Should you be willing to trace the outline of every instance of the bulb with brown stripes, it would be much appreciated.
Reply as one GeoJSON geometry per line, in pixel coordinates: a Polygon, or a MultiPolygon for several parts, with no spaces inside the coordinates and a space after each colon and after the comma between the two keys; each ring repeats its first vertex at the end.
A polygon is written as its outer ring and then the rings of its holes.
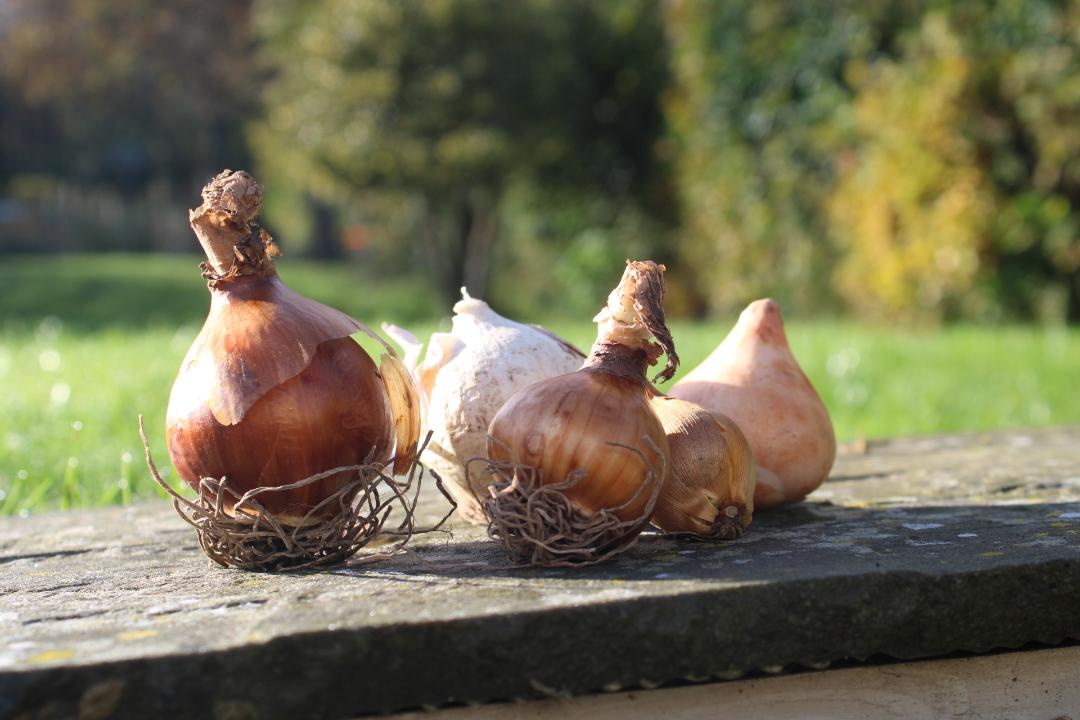
{"type": "Polygon", "coordinates": [[[657,485],[664,482],[669,458],[668,441],[663,427],[650,403],[650,389],[645,370],[666,352],[668,364],[658,377],[669,380],[679,361],[663,318],[663,266],[650,261],[628,262],[622,279],[595,320],[598,324],[598,338],[580,370],[531,384],[511,397],[496,414],[489,428],[488,457],[495,462],[526,465],[537,470],[544,485],[561,484],[574,477],[581,478],[562,491],[575,507],[588,515],[607,509],[624,521],[648,520],[657,485]]]}

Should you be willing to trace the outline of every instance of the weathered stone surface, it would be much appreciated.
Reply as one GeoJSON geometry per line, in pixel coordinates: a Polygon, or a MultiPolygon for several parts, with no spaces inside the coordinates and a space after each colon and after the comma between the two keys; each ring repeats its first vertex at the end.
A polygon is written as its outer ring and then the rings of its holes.
{"type": "Polygon", "coordinates": [[[381,564],[309,574],[266,575],[216,569],[198,552],[193,535],[166,504],[0,520],[0,718],[105,717],[336,718],[417,706],[563,693],[576,694],[689,679],[731,678],[752,670],[811,666],[881,654],[908,659],[1080,637],[1080,428],[892,441],[841,457],[831,479],[809,503],[757,516],[748,534],[734,543],[708,544],[647,537],[628,555],[599,567],[537,571],[509,569],[498,547],[471,527],[425,537],[404,554],[381,564]]]}

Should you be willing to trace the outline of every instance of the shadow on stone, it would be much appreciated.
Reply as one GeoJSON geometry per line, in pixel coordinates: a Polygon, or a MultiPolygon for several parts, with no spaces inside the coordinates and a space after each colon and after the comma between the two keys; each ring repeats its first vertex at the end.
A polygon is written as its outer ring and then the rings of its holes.
{"type": "Polygon", "coordinates": [[[1054,523],[1058,517],[1075,515],[1075,504],[1043,503],[998,506],[970,505],[865,508],[836,506],[829,503],[805,503],[756,515],[749,532],[737,541],[715,542],[668,538],[654,531],[644,532],[636,546],[624,555],[594,567],[541,569],[514,568],[499,546],[471,527],[452,540],[417,543],[406,553],[379,565],[328,570],[338,576],[423,581],[439,578],[478,582],[497,580],[602,586],[618,582],[681,583],[766,583],[891,570],[936,575],[975,570],[988,564],[1037,562],[1049,547],[1076,543],[1074,523],[1054,523]]]}

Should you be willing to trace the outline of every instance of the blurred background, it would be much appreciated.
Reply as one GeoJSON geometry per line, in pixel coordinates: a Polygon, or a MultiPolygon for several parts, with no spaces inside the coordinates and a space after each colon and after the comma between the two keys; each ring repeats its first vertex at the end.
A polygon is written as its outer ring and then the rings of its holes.
{"type": "Polygon", "coordinates": [[[160,429],[171,381],[209,303],[186,215],[206,181],[224,167],[249,169],[267,187],[263,221],[284,251],[280,274],[296,289],[373,323],[395,321],[422,335],[445,324],[461,285],[512,317],[546,324],[586,347],[593,332],[589,320],[620,274],[624,257],[653,258],[668,265],[668,307],[687,370],[722,340],[742,305],[764,295],[782,302],[794,350],[831,410],[842,440],[923,432],[1080,422],[1080,330],[1080,86],[1080,2],[1064,0],[833,2],[762,0],[411,0],[221,1],[0,0],[0,514],[151,497],[134,428],[137,412],[160,429]]]}

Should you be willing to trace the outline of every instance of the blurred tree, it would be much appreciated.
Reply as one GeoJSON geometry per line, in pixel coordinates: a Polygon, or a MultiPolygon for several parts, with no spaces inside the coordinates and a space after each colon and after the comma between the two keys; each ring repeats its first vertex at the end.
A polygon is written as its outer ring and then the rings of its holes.
{"type": "Polygon", "coordinates": [[[968,129],[979,145],[979,155],[999,197],[990,236],[991,249],[983,259],[989,300],[997,312],[1020,318],[1037,317],[1049,321],[1080,320],[1080,84],[1080,3],[1075,0],[1005,0],[991,4],[955,5],[953,25],[965,31],[961,33],[972,54],[974,110],[968,129]]]}
{"type": "Polygon", "coordinates": [[[247,159],[242,134],[244,121],[254,109],[258,88],[252,60],[248,0],[231,0],[209,3],[196,0],[112,2],[108,0],[9,0],[4,4],[0,35],[0,81],[14,102],[2,114],[6,131],[1,139],[3,164],[1,182],[23,174],[41,174],[112,187],[129,196],[142,192],[151,180],[162,180],[187,197],[224,163],[242,165],[247,159]]]}
{"type": "Polygon", "coordinates": [[[772,295],[792,310],[828,308],[831,299],[830,268],[836,257],[822,208],[833,180],[832,158],[845,136],[851,92],[843,73],[848,59],[890,49],[893,28],[902,27],[911,11],[908,3],[801,3],[784,0],[674,0],[666,5],[677,81],[665,104],[679,152],[678,177],[682,211],[680,250],[697,275],[698,292],[712,311],[730,311],[758,296],[772,295]]]}
{"type": "Polygon", "coordinates": [[[663,33],[654,2],[640,0],[609,4],[577,0],[447,0],[388,2],[373,0],[326,0],[304,4],[268,0],[258,4],[258,27],[276,74],[267,96],[266,120],[251,133],[262,164],[317,197],[343,205],[391,206],[411,219],[411,236],[420,240],[420,258],[427,263],[445,298],[454,299],[463,284],[479,295],[485,292],[506,189],[516,184],[603,197],[634,198],[646,205],[659,196],[654,146],[663,126],[657,98],[666,80],[663,33]]]}
{"type": "Polygon", "coordinates": [[[834,235],[841,244],[843,257],[836,275],[839,292],[858,313],[879,318],[935,317],[956,309],[974,285],[986,244],[995,199],[978,157],[978,148],[964,128],[971,103],[971,64],[945,13],[935,12],[926,15],[919,30],[906,37],[900,61],[854,62],[849,70],[858,93],[854,108],[855,125],[860,136],[858,155],[840,161],[839,179],[829,202],[834,235]]]}
{"type": "Polygon", "coordinates": [[[678,179],[682,217],[679,251],[697,273],[699,293],[713,310],[729,309],[759,295],[772,294],[796,309],[828,309],[838,299],[856,313],[888,318],[1003,317],[1080,318],[1080,79],[1080,3],[1075,0],[1004,0],[990,4],[957,0],[814,4],[775,0],[673,0],[665,6],[677,82],[665,105],[678,145],[678,179]]]}
{"type": "Polygon", "coordinates": [[[945,3],[928,12],[916,27],[904,30],[900,57],[853,62],[849,67],[858,95],[854,105],[857,131],[830,205],[834,232],[846,251],[836,278],[852,309],[878,317],[1033,317],[1056,321],[1080,318],[1080,73],[1080,2],[1010,0],[998,3],[945,3]]]}
{"type": "Polygon", "coordinates": [[[726,312],[759,295],[774,295],[793,313],[845,308],[880,318],[938,319],[950,317],[1080,319],[1080,0],[892,0],[886,3],[801,3],[790,0],[399,0],[231,0],[216,3],[85,0],[0,0],[0,194],[18,201],[0,203],[0,247],[38,248],[75,237],[70,247],[193,247],[182,213],[208,174],[256,158],[267,187],[267,213],[285,240],[309,236],[308,250],[324,258],[358,250],[382,272],[424,263],[448,300],[466,283],[479,295],[488,284],[495,300],[519,314],[585,311],[604,295],[625,255],[648,255],[672,265],[670,303],[675,312],[726,312]],[[64,212],[80,221],[49,223],[64,212]]]}

